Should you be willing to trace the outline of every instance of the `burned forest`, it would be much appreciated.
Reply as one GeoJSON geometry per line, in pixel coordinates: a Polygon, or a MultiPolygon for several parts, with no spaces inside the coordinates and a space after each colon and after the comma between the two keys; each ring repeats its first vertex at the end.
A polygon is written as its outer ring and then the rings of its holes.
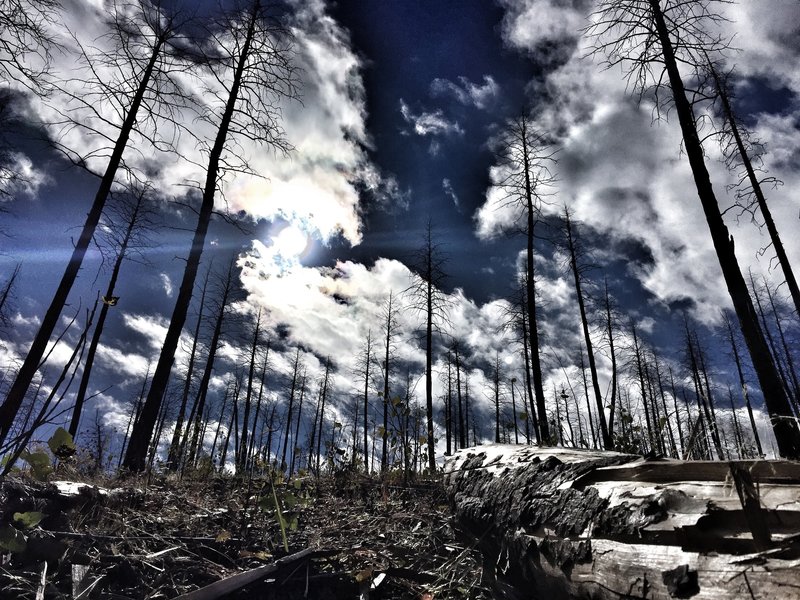
{"type": "Polygon", "coordinates": [[[800,292],[794,270],[800,262],[800,90],[799,5],[792,0],[543,0],[356,2],[277,0],[0,0],[0,597],[17,600],[465,599],[800,599],[800,292]]]}

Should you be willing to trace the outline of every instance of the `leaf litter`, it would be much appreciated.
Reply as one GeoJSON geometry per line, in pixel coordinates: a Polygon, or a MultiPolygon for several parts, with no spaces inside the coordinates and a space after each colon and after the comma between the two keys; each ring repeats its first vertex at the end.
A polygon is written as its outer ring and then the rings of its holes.
{"type": "Polygon", "coordinates": [[[175,475],[105,481],[103,487],[73,482],[46,483],[18,476],[0,482],[0,597],[24,600],[166,600],[190,595],[187,600],[319,599],[355,598],[361,600],[492,598],[487,586],[482,583],[481,555],[454,528],[446,495],[439,479],[393,484],[363,475],[347,474],[317,479],[309,475],[270,485],[269,479],[221,477],[181,480],[175,475]],[[239,583],[257,577],[243,587],[239,583]]]}

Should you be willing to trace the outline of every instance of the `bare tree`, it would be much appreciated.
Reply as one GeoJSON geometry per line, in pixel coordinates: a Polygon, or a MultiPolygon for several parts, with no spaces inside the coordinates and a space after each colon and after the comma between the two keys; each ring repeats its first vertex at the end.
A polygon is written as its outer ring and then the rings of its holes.
{"type": "Polygon", "coordinates": [[[604,282],[604,301],[605,331],[609,349],[609,354],[611,361],[611,383],[609,405],[608,432],[610,437],[614,440],[614,420],[617,404],[618,372],[616,351],[615,350],[615,309],[609,291],[607,278],[604,282]]]}
{"type": "Polygon", "coordinates": [[[181,459],[181,440],[188,401],[191,390],[196,360],[200,334],[200,329],[203,322],[203,314],[211,269],[210,265],[204,278],[199,304],[198,316],[192,340],[180,404],[174,427],[173,437],[168,451],[167,468],[174,471],[178,469],[181,459]]]}
{"type": "Polygon", "coordinates": [[[425,374],[428,465],[429,470],[432,474],[436,468],[433,410],[432,375],[433,353],[433,340],[434,332],[441,332],[441,326],[448,321],[446,296],[441,288],[446,278],[444,267],[446,260],[441,250],[441,245],[434,241],[432,225],[430,219],[426,227],[423,245],[418,251],[414,261],[415,280],[407,291],[411,294],[410,308],[424,315],[425,321],[425,344],[426,370],[425,374]]]}
{"type": "Polygon", "coordinates": [[[563,216],[566,236],[566,246],[569,256],[570,269],[573,275],[584,337],[596,406],[604,449],[613,450],[613,439],[607,423],[598,377],[593,347],[589,327],[582,286],[586,265],[579,262],[583,253],[578,237],[575,225],[572,221],[569,210],[565,207],[563,216]]]}
{"type": "Polygon", "coordinates": [[[223,331],[224,322],[229,310],[230,301],[234,291],[233,273],[234,265],[233,258],[229,263],[225,277],[220,283],[218,292],[219,296],[214,317],[214,325],[212,334],[208,347],[208,353],[202,377],[198,386],[197,397],[194,404],[193,413],[189,418],[187,428],[182,440],[180,455],[184,455],[183,449],[188,445],[185,455],[187,464],[193,463],[202,445],[202,439],[199,438],[202,418],[205,408],[209,385],[214,367],[214,362],[223,331]]]}
{"type": "MultiPolygon", "coordinates": [[[[370,469],[369,462],[368,429],[369,390],[371,381],[370,377],[371,365],[373,358],[373,343],[371,330],[369,330],[365,341],[360,353],[356,359],[355,375],[363,380],[363,398],[362,402],[363,412],[363,422],[364,426],[363,435],[363,444],[364,464],[365,470],[368,474],[370,469]]],[[[354,438],[356,433],[354,429],[354,438]]]]}
{"type": "Polygon", "coordinates": [[[142,187],[130,197],[123,195],[118,202],[108,206],[107,226],[103,234],[115,255],[110,278],[105,294],[101,297],[102,305],[87,353],[68,431],[76,439],[78,434],[80,420],[94,364],[95,357],[110,308],[117,306],[119,297],[114,296],[117,281],[123,262],[127,259],[135,259],[136,255],[142,257],[142,250],[151,244],[148,234],[154,227],[153,209],[147,197],[149,191],[147,187],[142,187]]]}
{"type": "MultiPolygon", "coordinates": [[[[92,116],[84,122],[75,120],[71,113],[65,115],[64,127],[78,128],[93,132],[98,120],[115,135],[99,134],[112,146],[92,205],[61,280],[34,339],[0,410],[0,444],[9,431],[31,383],[80,269],[85,255],[94,235],[132,134],[160,121],[163,106],[172,106],[184,97],[172,82],[175,66],[168,50],[171,42],[177,34],[175,20],[143,4],[133,15],[128,11],[113,9],[109,17],[111,27],[109,35],[117,47],[113,52],[91,55],[85,50],[82,56],[91,69],[103,64],[119,70],[120,79],[113,81],[95,81],[93,91],[84,93],[70,92],[66,84],[61,87],[92,116]],[[116,120],[112,120],[97,111],[106,103],[111,103],[115,108],[116,120]]],[[[86,157],[72,155],[76,161],[85,164],[86,157]]],[[[154,139],[153,134],[144,132],[144,139],[154,139]]],[[[142,451],[142,469],[146,444],[142,451]]],[[[164,379],[161,391],[166,384],[164,379]]]]}
{"type": "Polygon", "coordinates": [[[393,291],[391,291],[383,307],[381,316],[383,321],[382,332],[384,343],[384,357],[382,362],[383,386],[382,398],[383,412],[381,466],[381,474],[385,473],[388,466],[389,411],[390,393],[391,364],[395,349],[395,338],[399,331],[398,315],[399,311],[393,291]]]}
{"type": "Polygon", "coordinates": [[[237,463],[237,471],[245,471],[249,448],[248,443],[248,432],[250,416],[252,405],[253,382],[256,368],[256,356],[259,343],[259,336],[261,329],[261,318],[262,312],[260,306],[257,311],[256,320],[253,329],[253,336],[251,346],[247,384],[247,390],[245,396],[245,402],[242,423],[242,431],[237,463]]]}
{"type": "Polygon", "coordinates": [[[47,92],[46,77],[49,71],[52,51],[57,44],[52,32],[58,22],[57,13],[60,3],[56,0],[0,0],[0,78],[15,81],[37,94],[47,92]]]}
{"type": "MultiPolygon", "coordinates": [[[[299,346],[296,350],[288,399],[286,413],[286,417],[284,425],[284,436],[283,449],[280,467],[281,470],[285,470],[289,465],[286,461],[287,452],[291,430],[292,420],[292,414],[296,392],[298,388],[298,379],[300,375],[300,350],[299,346]]],[[[296,440],[293,442],[296,444],[296,440]]]]}
{"type": "Polygon", "coordinates": [[[17,263],[12,272],[0,290],[0,326],[7,327],[11,321],[12,303],[14,296],[14,288],[21,269],[21,263],[17,263]]]}
{"type": "Polygon", "coordinates": [[[750,133],[737,117],[731,103],[731,90],[729,82],[729,75],[721,75],[712,61],[708,60],[707,67],[710,75],[713,80],[725,122],[722,132],[722,144],[729,168],[735,171],[740,170],[738,182],[736,186],[738,200],[743,210],[754,214],[756,206],[762,216],[777,258],[782,270],[793,301],[796,314],[800,316],[800,289],[765,197],[763,184],[776,185],[782,182],[771,176],[759,177],[758,163],[764,159],[757,150],[762,146],[751,141],[750,133]]]}
{"type": "MultiPolygon", "coordinates": [[[[500,206],[514,209],[517,213],[518,226],[526,237],[525,293],[528,331],[530,343],[530,359],[538,415],[545,415],[545,400],[540,355],[539,331],[537,317],[534,256],[535,229],[540,220],[541,207],[547,196],[552,193],[551,186],[555,180],[550,168],[555,161],[554,154],[545,136],[533,128],[528,117],[524,114],[509,122],[500,141],[497,155],[502,178],[494,184],[505,193],[500,206]]],[[[547,418],[539,418],[539,439],[544,443],[549,437],[547,418]]]]}
{"type": "Polygon", "coordinates": [[[765,397],[780,455],[789,458],[800,458],[800,429],[793,417],[789,401],[781,383],[735,254],[733,238],[727,229],[706,166],[696,118],[681,75],[679,64],[690,69],[694,75],[707,63],[706,56],[724,50],[727,40],[708,34],[707,23],[723,19],[711,9],[727,0],[698,0],[691,2],[680,0],[601,0],[588,31],[596,40],[595,51],[605,54],[607,65],[627,64],[627,77],[641,98],[647,92],[652,91],[657,107],[674,106],[682,132],[685,152],[692,170],[700,202],[704,212],[723,276],[765,397]]]}
{"type": "MultiPolygon", "coordinates": [[[[213,100],[199,118],[216,127],[216,135],[212,145],[207,147],[208,161],[198,220],[172,316],[141,417],[134,430],[136,440],[150,440],[160,401],[160,391],[166,384],[172,365],[179,338],[184,324],[214,207],[215,196],[222,177],[231,169],[246,170],[247,166],[237,161],[229,145],[239,139],[247,139],[281,152],[288,152],[289,148],[280,125],[280,114],[277,104],[280,99],[296,95],[292,61],[292,34],[271,13],[261,0],[250,0],[242,10],[239,6],[223,15],[210,30],[203,61],[217,85],[206,93],[213,100]]],[[[124,464],[131,470],[143,469],[144,450],[141,443],[129,445],[124,464]]]]}

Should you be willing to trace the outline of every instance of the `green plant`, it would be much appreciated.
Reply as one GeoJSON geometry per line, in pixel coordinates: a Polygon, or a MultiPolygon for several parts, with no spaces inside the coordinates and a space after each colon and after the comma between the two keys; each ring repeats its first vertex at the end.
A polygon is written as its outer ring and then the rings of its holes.
{"type": "Polygon", "coordinates": [[[280,528],[284,551],[289,552],[287,531],[296,531],[298,526],[299,509],[307,505],[309,501],[309,496],[307,490],[303,489],[302,480],[300,475],[283,486],[279,485],[283,483],[283,473],[273,470],[267,477],[269,484],[269,493],[260,498],[257,505],[269,516],[274,516],[280,528]]]}

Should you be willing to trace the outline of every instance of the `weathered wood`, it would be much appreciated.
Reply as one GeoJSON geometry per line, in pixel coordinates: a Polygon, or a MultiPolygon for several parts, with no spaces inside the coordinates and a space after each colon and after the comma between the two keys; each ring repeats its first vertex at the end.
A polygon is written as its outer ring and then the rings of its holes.
{"type": "Polygon", "coordinates": [[[313,548],[308,548],[293,554],[283,557],[270,564],[233,575],[178,597],[174,600],[217,600],[235,592],[246,586],[262,580],[268,575],[288,565],[310,559],[316,552],[313,548]]]}
{"type": "Polygon", "coordinates": [[[571,449],[493,445],[461,450],[447,460],[445,480],[459,526],[474,538],[484,554],[486,574],[495,580],[499,598],[589,598],[599,600],[626,598],[671,599],[800,598],[800,464],[786,461],[688,462],[669,460],[644,460],[636,455],[571,449]]]}

